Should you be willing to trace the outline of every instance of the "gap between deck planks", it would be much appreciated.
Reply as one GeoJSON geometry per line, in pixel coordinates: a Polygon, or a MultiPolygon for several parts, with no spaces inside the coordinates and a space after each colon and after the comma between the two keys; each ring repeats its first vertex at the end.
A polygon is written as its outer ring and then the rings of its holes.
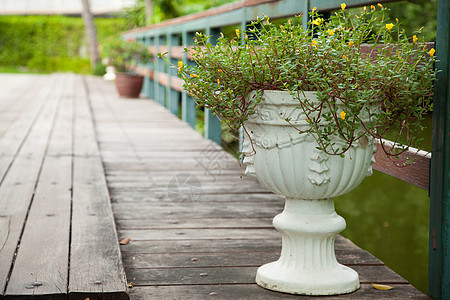
{"type": "Polygon", "coordinates": [[[28,102],[28,106],[8,126],[0,139],[1,152],[0,165],[0,298],[11,299],[55,299],[127,299],[125,278],[103,169],[97,147],[87,93],[81,76],[66,74],[28,77],[25,81],[33,88],[21,90],[19,101],[28,102]]]}
{"type": "MultiPolygon", "coordinates": [[[[127,278],[134,287],[130,291],[131,299],[300,299],[311,297],[289,295],[266,290],[253,283],[257,267],[278,258],[282,240],[272,226],[271,219],[283,209],[283,198],[266,191],[254,178],[239,178],[243,171],[235,159],[212,144],[155,102],[143,99],[121,99],[114,95],[111,83],[98,80],[88,82],[97,135],[112,201],[114,214],[120,238],[131,238],[130,243],[121,246],[127,278]],[[183,186],[183,180],[191,184],[183,186]]],[[[359,272],[362,286],[357,292],[347,295],[324,297],[328,299],[382,299],[430,299],[377,259],[339,235],[335,243],[338,260],[359,272]],[[371,282],[388,284],[395,287],[389,291],[379,291],[370,286],[371,282]]]]}

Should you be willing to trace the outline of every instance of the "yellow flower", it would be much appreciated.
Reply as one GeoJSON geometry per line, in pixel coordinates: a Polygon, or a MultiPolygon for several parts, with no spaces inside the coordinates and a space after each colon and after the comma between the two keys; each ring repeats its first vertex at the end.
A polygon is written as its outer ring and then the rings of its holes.
{"type": "Polygon", "coordinates": [[[346,55],[342,55],[343,58],[348,61],[348,59],[346,55]]]}
{"type": "Polygon", "coordinates": [[[366,6],[363,7],[364,12],[366,12],[366,6]]]}
{"type": "Polygon", "coordinates": [[[314,20],[313,21],[312,23],[317,26],[318,26],[323,22],[323,18],[318,18],[314,20]]]}
{"type": "Polygon", "coordinates": [[[224,72],[220,69],[218,69],[218,72],[224,72]]]}
{"type": "Polygon", "coordinates": [[[311,44],[312,46],[316,46],[317,49],[318,47],[318,41],[314,40],[312,40],[311,44]]]}
{"type": "Polygon", "coordinates": [[[180,70],[183,66],[183,63],[184,62],[180,61],[178,63],[178,67],[180,70]]]}
{"type": "Polygon", "coordinates": [[[415,43],[419,40],[418,39],[416,35],[413,35],[413,39],[412,37],[414,43],[415,43]]]}
{"type": "Polygon", "coordinates": [[[190,77],[197,78],[198,78],[198,75],[194,74],[190,74],[190,77]]]}
{"type": "Polygon", "coordinates": [[[375,10],[375,6],[373,5],[371,5],[371,9],[374,10],[375,10]]]}
{"type": "Polygon", "coordinates": [[[344,111],[343,110],[340,114],[341,119],[345,120],[346,112],[344,111]]]}
{"type": "Polygon", "coordinates": [[[395,18],[396,22],[398,23],[399,22],[398,18],[395,18]]]}
{"type": "Polygon", "coordinates": [[[346,6],[346,4],[344,3],[341,4],[341,9],[344,10],[345,10],[346,6]]]}
{"type": "Polygon", "coordinates": [[[334,30],[330,29],[328,29],[327,32],[330,36],[334,36],[334,30]]]}
{"type": "Polygon", "coordinates": [[[388,31],[391,31],[394,26],[394,24],[390,23],[391,24],[386,24],[386,27],[388,31]]]}
{"type": "Polygon", "coordinates": [[[433,47],[432,50],[431,48],[429,52],[428,52],[431,57],[433,57],[434,53],[435,53],[435,49],[433,47]]]}
{"type": "Polygon", "coordinates": [[[236,36],[239,37],[239,29],[235,29],[236,36]]]}
{"type": "Polygon", "coordinates": [[[376,4],[381,8],[383,8],[383,6],[379,3],[376,4]]]}
{"type": "Polygon", "coordinates": [[[217,79],[217,84],[220,85],[220,81],[221,80],[217,79]]]}
{"type": "Polygon", "coordinates": [[[354,44],[353,40],[352,42],[351,40],[348,44],[349,47],[352,47],[354,44]]]}
{"type": "Polygon", "coordinates": [[[316,7],[313,7],[312,12],[314,12],[318,9],[316,7]]]}

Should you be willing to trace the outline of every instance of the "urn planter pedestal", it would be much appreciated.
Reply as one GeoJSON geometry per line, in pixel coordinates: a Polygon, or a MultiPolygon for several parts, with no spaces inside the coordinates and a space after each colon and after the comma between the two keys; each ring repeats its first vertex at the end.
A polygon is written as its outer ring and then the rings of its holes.
{"type": "MultiPolygon", "coordinates": [[[[373,155],[375,150],[374,141],[366,138],[352,146],[344,157],[328,155],[318,149],[314,139],[309,133],[301,133],[286,122],[287,117],[298,128],[307,129],[306,117],[299,107],[298,100],[293,98],[289,92],[279,91],[264,91],[264,100],[257,106],[255,114],[249,117],[245,125],[251,139],[244,139],[244,153],[250,153],[253,146],[257,154],[244,158],[246,174],[254,176],[266,187],[273,192],[285,196],[286,200],[284,211],[273,219],[273,225],[282,235],[282,248],[280,258],[276,261],[261,266],[257,271],[256,280],[257,284],[268,289],[292,294],[321,295],[343,294],[355,291],[360,287],[358,274],[353,270],[337,262],[334,249],[335,236],[346,227],[345,220],[335,212],[333,198],[346,193],[358,186],[363,179],[372,172],[373,155]]],[[[318,101],[314,92],[305,92],[304,96],[311,101],[318,101]]]]}

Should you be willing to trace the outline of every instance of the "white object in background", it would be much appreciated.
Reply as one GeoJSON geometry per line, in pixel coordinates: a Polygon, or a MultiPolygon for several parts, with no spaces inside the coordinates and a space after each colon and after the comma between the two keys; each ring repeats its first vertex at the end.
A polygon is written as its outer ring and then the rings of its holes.
{"type": "Polygon", "coordinates": [[[116,76],[115,72],[115,68],[112,66],[107,66],[106,68],[106,72],[103,76],[104,79],[107,80],[115,80],[116,76]]]}

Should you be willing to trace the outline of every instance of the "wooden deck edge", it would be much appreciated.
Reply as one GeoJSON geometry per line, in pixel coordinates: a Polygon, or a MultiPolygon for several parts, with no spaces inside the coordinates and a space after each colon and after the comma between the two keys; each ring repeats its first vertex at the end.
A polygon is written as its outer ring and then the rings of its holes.
{"type": "Polygon", "coordinates": [[[91,299],[116,300],[129,300],[130,298],[128,292],[120,291],[116,292],[100,293],[69,293],[68,298],[66,299],[70,300],[91,299]]]}
{"type": "Polygon", "coordinates": [[[59,300],[71,300],[90,299],[95,300],[93,299],[114,300],[130,300],[129,292],[119,291],[118,292],[98,293],[80,293],[58,294],[36,295],[14,295],[0,296],[0,300],[59,300]]]}
{"type": "Polygon", "coordinates": [[[90,96],[85,77],[76,78],[81,81],[82,94],[77,100],[75,128],[73,179],[73,205],[71,250],[69,290],[68,299],[83,299],[101,295],[101,299],[110,299],[114,300],[128,299],[126,277],[123,265],[111,203],[103,165],[97,143],[94,122],[90,106],[90,96]]]}

